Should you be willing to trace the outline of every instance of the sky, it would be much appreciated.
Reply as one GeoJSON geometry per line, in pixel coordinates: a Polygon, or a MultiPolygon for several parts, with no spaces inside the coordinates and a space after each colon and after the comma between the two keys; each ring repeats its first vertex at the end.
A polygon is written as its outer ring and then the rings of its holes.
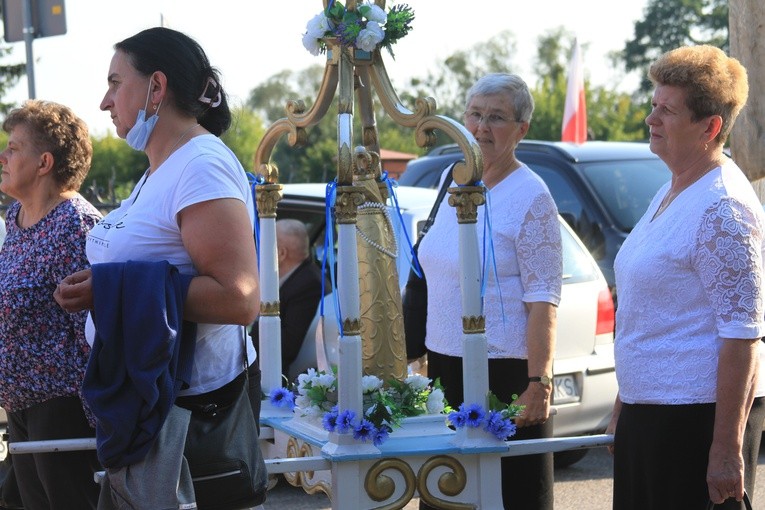
{"type": "MultiPolygon", "coordinates": [[[[301,44],[307,21],[324,8],[321,0],[95,0],[61,0],[64,4],[67,32],[63,35],[35,39],[32,45],[35,97],[67,104],[89,125],[92,134],[98,136],[114,131],[108,113],[99,110],[99,104],[106,90],[106,79],[114,43],[152,26],[165,25],[188,34],[202,44],[213,66],[219,69],[232,106],[243,104],[253,88],[275,74],[286,69],[300,70],[315,64],[324,64],[326,56],[312,56],[301,44]]],[[[531,71],[539,36],[561,26],[577,35],[582,46],[586,79],[597,85],[619,88],[627,80],[637,81],[608,66],[606,54],[623,48],[626,41],[633,37],[635,21],[642,19],[647,0],[534,0],[521,2],[517,0],[406,0],[415,12],[412,31],[394,45],[395,61],[384,51],[384,62],[394,87],[403,86],[410,76],[423,76],[455,51],[469,48],[504,30],[512,30],[517,42],[517,53],[513,59],[513,70],[523,76],[531,71]]],[[[25,63],[27,59],[25,42],[6,43],[13,49],[11,55],[0,60],[3,64],[25,63]]],[[[23,77],[6,98],[19,103],[29,97],[29,84],[23,77]]],[[[387,1],[387,7],[403,2],[387,1]]]]}

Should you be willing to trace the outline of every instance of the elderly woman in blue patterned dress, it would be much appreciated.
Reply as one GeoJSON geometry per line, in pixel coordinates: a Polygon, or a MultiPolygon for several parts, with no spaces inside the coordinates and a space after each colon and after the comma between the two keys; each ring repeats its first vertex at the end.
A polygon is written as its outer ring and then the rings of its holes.
{"type": "MultiPolygon", "coordinates": [[[[100,220],[101,214],[77,192],[90,168],[92,149],[87,127],[69,108],[52,102],[29,101],[6,117],[2,127],[9,134],[8,145],[0,155],[2,170],[0,190],[17,200],[7,210],[7,236],[0,252],[0,400],[8,415],[8,433],[11,442],[91,437],[96,434],[80,399],[81,383],[90,350],[84,335],[85,312],[70,314],[60,308],[52,296],[58,282],[72,272],[88,267],[85,251],[86,234],[100,220]]],[[[92,474],[100,468],[94,450],[62,453],[18,454],[12,457],[24,509],[39,509],[96,508],[99,489],[92,474]]]]}

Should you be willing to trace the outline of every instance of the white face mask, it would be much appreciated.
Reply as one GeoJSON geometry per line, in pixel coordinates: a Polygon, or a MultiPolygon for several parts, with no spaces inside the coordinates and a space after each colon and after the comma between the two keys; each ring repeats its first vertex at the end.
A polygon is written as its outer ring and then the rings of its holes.
{"type": "Polygon", "coordinates": [[[158,120],[158,113],[162,103],[158,104],[156,113],[148,119],[146,119],[146,109],[148,105],[151,88],[151,82],[150,80],[144,109],[139,110],[134,125],[129,131],[126,137],[126,141],[129,146],[136,150],[143,151],[147,144],[149,138],[158,120]]]}

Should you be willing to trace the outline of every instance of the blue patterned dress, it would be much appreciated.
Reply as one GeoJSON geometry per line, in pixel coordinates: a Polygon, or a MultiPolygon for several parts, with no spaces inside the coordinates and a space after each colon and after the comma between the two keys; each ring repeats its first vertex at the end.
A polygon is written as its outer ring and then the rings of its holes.
{"type": "Polygon", "coordinates": [[[7,236],[0,252],[0,404],[8,412],[20,411],[53,398],[65,396],[80,396],[81,383],[90,350],[84,336],[84,328],[87,312],[71,314],[63,310],[52,297],[57,283],[65,277],[89,266],[85,253],[85,240],[88,232],[100,220],[101,214],[82,197],[78,195],[59,204],[37,223],[29,228],[21,229],[16,221],[20,206],[18,202],[11,205],[6,214],[7,236]]]}

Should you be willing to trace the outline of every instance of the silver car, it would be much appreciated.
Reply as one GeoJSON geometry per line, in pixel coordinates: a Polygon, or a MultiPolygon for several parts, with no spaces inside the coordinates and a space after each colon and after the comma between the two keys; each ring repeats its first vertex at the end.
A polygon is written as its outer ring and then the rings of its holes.
{"type": "MultiPolygon", "coordinates": [[[[557,412],[554,421],[554,436],[559,437],[602,433],[609,421],[617,390],[614,366],[614,311],[613,302],[605,279],[593,258],[565,221],[560,219],[563,254],[563,281],[561,302],[558,310],[557,343],[553,369],[554,375],[553,405],[557,412]]],[[[325,212],[325,184],[285,184],[282,202],[277,206],[277,218],[297,218],[307,225],[313,248],[319,262],[324,248],[325,212]]],[[[334,317],[333,298],[330,294],[324,300],[324,321],[320,321],[320,306],[297,359],[282,371],[292,379],[310,367],[325,367],[337,363],[338,332],[334,317]]],[[[393,221],[399,248],[397,264],[401,289],[405,285],[410,265],[409,247],[401,228],[406,229],[409,239],[414,242],[417,233],[426,220],[437,194],[435,189],[400,186],[395,188],[403,222],[393,221]]],[[[587,453],[587,449],[556,452],[556,466],[568,465],[580,459],[587,453]]],[[[392,217],[398,217],[392,210],[392,217]]]]}

